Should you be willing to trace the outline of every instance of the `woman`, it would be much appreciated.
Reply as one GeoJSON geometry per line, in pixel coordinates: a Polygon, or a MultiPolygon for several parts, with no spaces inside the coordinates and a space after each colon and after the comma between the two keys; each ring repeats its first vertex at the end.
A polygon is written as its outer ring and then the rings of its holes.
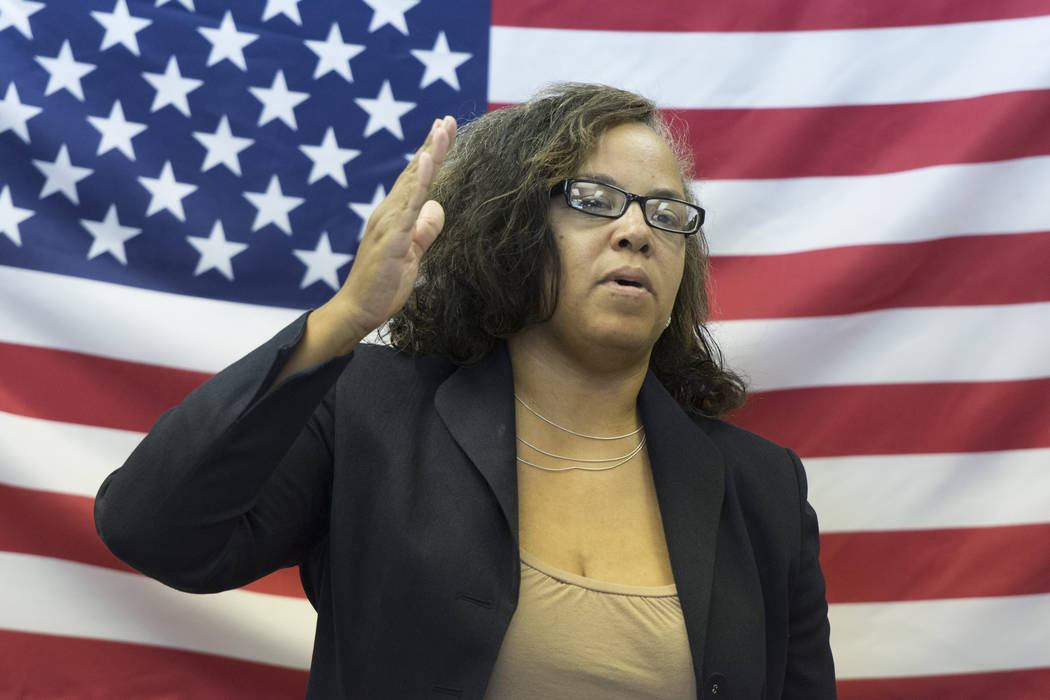
{"type": "Polygon", "coordinates": [[[240,586],[280,567],[298,565],[319,620],[307,697],[622,698],[650,697],[831,698],[835,692],[815,515],[807,503],[803,469],[795,454],[716,419],[743,400],[743,389],[705,340],[705,258],[699,229],[703,216],[686,189],[688,166],[648,100],[604,86],[561,85],[520,106],[482,116],[457,135],[452,117],[436,121],[424,144],[369,221],[348,280],[333,298],[209,381],[161,419],[125,465],[103,483],[95,506],[98,532],[114,553],[145,573],[182,590],[208,592],[240,586]],[[358,343],[388,320],[392,348],[358,343]]]}

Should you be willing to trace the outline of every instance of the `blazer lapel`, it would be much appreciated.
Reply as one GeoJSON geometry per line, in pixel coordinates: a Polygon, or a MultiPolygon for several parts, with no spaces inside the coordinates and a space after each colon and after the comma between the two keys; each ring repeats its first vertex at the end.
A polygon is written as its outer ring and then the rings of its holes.
{"type": "Polygon", "coordinates": [[[456,442],[480,472],[491,488],[503,512],[514,541],[518,542],[518,520],[517,475],[515,465],[515,417],[513,399],[513,377],[505,345],[501,343],[478,365],[457,368],[438,388],[435,399],[436,409],[456,442]]]}
{"type": "Polygon", "coordinates": [[[713,581],[716,545],[725,487],[723,462],[720,452],[704,433],[685,413],[650,371],[639,396],[639,408],[647,435],[647,446],[673,572],[686,624],[695,670],[699,674],[702,670],[713,581]]]}

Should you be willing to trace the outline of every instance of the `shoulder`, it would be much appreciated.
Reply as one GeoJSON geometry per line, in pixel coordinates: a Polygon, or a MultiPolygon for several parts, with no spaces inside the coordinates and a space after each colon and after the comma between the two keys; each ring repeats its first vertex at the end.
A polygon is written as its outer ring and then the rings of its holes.
{"type": "Polygon", "coordinates": [[[727,458],[736,458],[750,463],[757,462],[762,463],[791,461],[788,449],[770,440],[724,420],[707,418],[700,416],[692,416],[693,423],[711,440],[716,444],[727,458]]]}
{"type": "Polygon", "coordinates": [[[697,427],[717,448],[725,463],[727,477],[739,481],[751,482],[764,488],[790,485],[793,490],[798,487],[801,465],[797,455],[790,449],[724,420],[693,416],[692,420],[697,427]]]}
{"type": "MultiPolygon", "coordinates": [[[[709,473],[713,470],[720,472],[719,478],[724,480],[727,498],[739,500],[742,505],[755,504],[757,509],[767,505],[780,504],[774,510],[781,513],[793,499],[796,520],[801,491],[799,462],[793,452],[769,440],[724,420],[708,418],[687,412],[667,391],[651,371],[643,384],[638,403],[648,428],[652,426],[651,439],[655,434],[661,442],[666,440],[673,446],[672,451],[687,453],[694,460],[701,461],[695,466],[709,473]]],[[[661,447],[655,444],[650,452],[661,447]]],[[[681,462],[683,469],[689,461],[681,462]]]]}
{"type": "Polygon", "coordinates": [[[355,348],[353,356],[340,378],[340,389],[367,390],[373,388],[378,392],[395,396],[398,389],[436,387],[455,371],[456,366],[442,358],[430,356],[414,356],[387,345],[363,343],[355,348]]]}
{"type": "Polygon", "coordinates": [[[800,511],[806,499],[806,481],[801,461],[793,451],[754,433],[722,420],[694,417],[693,421],[715,446],[722,457],[728,498],[735,499],[745,518],[752,526],[763,525],[786,534],[791,533],[797,538],[800,518],[800,511]]]}

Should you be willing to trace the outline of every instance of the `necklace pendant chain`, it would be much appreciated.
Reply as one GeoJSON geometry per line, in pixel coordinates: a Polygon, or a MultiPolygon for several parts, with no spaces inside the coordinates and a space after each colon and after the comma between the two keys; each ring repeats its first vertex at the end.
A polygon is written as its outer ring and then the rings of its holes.
{"type": "Polygon", "coordinates": [[[616,436],[596,436],[580,433],[564,427],[543,416],[529,406],[515,393],[513,398],[527,410],[542,421],[566,433],[579,437],[594,440],[618,440],[633,436],[639,433],[644,429],[643,425],[628,433],[616,436]]]}
{"type": "Polygon", "coordinates": [[[518,395],[514,393],[514,398],[527,410],[542,421],[566,433],[586,439],[606,441],[623,439],[642,433],[639,443],[629,453],[616,457],[600,459],[588,459],[568,457],[545,451],[519,437],[517,441],[541,454],[554,458],[572,462],[585,463],[599,463],[616,462],[607,466],[595,467],[575,466],[556,468],[543,466],[527,460],[521,457],[516,457],[517,461],[534,468],[549,472],[561,472],[577,470],[582,471],[606,471],[617,468],[628,462],[641,452],[646,442],[643,425],[628,433],[616,436],[596,436],[580,433],[564,427],[543,416],[526,404],[518,395]]]}
{"type": "MultiPolygon", "coordinates": [[[[641,451],[644,446],[647,438],[643,435],[637,446],[629,453],[617,462],[609,466],[599,467],[589,467],[575,466],[556,468],[542,466],[526,460],[520,457],[515,458],[520,462],[534,468],[549,472],[561,472],[577,470],[582,471],[606,471],[617,468],[628,462],[641,451]]],[[[608,461],[606,460],[584,460],[569,458],[562,458],[572,461],[586,462],[601,461],[608,461]]],[[[543,454],[551,454],[549,453],[543,452],[543,454]]]]}

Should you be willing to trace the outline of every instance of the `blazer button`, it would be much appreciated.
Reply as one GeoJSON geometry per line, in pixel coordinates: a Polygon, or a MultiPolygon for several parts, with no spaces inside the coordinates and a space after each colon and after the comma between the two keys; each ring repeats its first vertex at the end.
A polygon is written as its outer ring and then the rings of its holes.
{"type": "Polygon", "coordinates": [[[706,684],[707,692],[706,694],[714,698],[722,698],[727,697],[728,688],[726,679],[724,675],[720,673],[713,673],[707,679],[706,684]]]}

